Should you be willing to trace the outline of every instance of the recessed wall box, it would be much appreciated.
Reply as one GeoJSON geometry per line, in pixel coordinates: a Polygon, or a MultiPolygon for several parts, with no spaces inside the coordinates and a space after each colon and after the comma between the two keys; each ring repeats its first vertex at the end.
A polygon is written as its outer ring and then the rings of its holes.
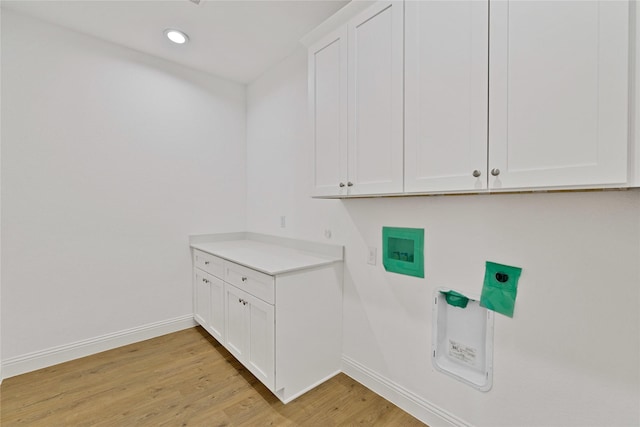
{"type": "Polygon", "coordinates": [[[463,309],[462,304],[458,304],[460,293],[447,289],[438,289],[434,294],[432,344],[432,361],[435,368],[440,371],[481,391],[488,391],[492,386],[493,364],[493,341],[494,319],[493,312],[480,306],[479,297],[463,296],[469,299],[466,305],[463,309]],[[455,296],[456,300],[451,300],[451,295],[455,296]]]}
{"type": "Polygon", "coordinates": [[[383,227],[382,233],[383,243],[383,265],[387,271],[424,278],[424,229],[388,227],[383,227]]]}

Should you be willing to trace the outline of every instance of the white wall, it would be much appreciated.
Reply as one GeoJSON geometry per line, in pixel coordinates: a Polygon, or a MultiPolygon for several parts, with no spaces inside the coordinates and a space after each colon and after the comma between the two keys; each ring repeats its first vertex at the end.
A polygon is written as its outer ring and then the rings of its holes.
{"type": "MultiPolygon", "coordinates": [[[[1,308],[2,304],[1,302],[2,286],[2,267],[1,269],[2,261],[1,263],[2,258],[1,254],[2,244],[2,231],[0,226],[0,385],[3,379],[2,368],[2,312],[1,308]]],[[[0,7],[0,47],[2,44],[2,10],[0,7]]],[[[1,224],[2,203],[2,193],[0,190],[0,224],[1,224]]],[[[1,154],[0,157],[0,189],[2,180],[1,177],[1,154]]],[[[2,62],[0,59],[0,83],[2,74],[1,70],[2,68],[2,62]]],[[[1,152],[2,142],[1,131],[0,132],[0,154],[1,152]]],[[[1,112],[0,115],[0,130],[2,129],[2,125],[1,112]]],[[[1,90],[1,83],[0,86],[0,100],[2,99],[1,90]]],[[[1,101],[0,103],[0,112],[1,110],[1,101]]]]}
{"type": "Polygon", "coordinates": [[[590,425],[627,426],[640,425],[640,191],[361,199],[344,201],[311,199],[310,147],[306,117],[306,58],[302,49],[248,87],[248,230],[324,241],[323,229],[331,228],[334,242],[346,245],[344,305],[344,355],[367,373],[411,395],[418,406],[404,405],[433,425],[443,423],[423,409],[443,410],[459,421],[481,426],[581,426],[590,425]],[[480,294],[486,260],[523,267],[514,319],[495,315],[494,382],[492,390],[484,394],[434,370],[430,362],[432,294],[437,287],[444,286],[480,294]],[[424,227],[426,235],[424,280],[385,272],[380,264],[381,226],[424,227]],[[366,264],[368,246],[378,247],[378,266],[366,264]],[[278,217],[287,214],[287,229],[280,228],[278,217]]]}
{"type": "Polygon", "coordinates": [[[192,314],[189,234],[244,230],[246,218],[245,86],[227,82],[165,61],[6,11],[2,15],[2,356],[4,360],[192,314]]]}
{"type": "Polygon", "coordinates": [[[342,223],[344,216],[336,213],[345,212],[342,202],[335,200],[317,200],[309,198],[310,190],[309,172],[312,165],[308,144],[308,121],[306,87],[306,53],[301,49],[247,87],[247,162],[248,176],[247,219],[250,231],[259,230],[263,233],[295,237],[306,237],[316,240],[325,240],[324,231],[328,229],[335,233],[341,234],[340,230],[346,229],[342,223]],[[286,215],[286,228],[281,227],[280,218],[286,215]]]}

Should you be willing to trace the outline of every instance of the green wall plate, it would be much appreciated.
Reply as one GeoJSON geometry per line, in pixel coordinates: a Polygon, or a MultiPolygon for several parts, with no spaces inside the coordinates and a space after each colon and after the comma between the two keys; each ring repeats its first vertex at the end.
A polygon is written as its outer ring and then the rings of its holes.
{"type": "Polygon", "coordinates": [[[383,227],[382,233],[383,243],[383,265],[387,271],[422,278],[424,277],[424,229],[388,227],[383,227]]]}

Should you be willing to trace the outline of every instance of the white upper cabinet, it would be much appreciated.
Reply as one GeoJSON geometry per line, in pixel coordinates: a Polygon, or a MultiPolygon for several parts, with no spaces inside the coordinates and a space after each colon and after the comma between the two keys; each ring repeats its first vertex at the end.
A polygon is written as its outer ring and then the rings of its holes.
{"type": "Polygon", "coordinates": [[[329,34],[309,48],[308,63],[309,112],[311,116],[313,148],[314,152],[313,179],[313,196],[347,195],[347,36],[347,28],[341,28],[329,34]]]}
{"type": "Polygon", "coordinates": [[[403,31],[403,2],[380,1],[362,12],[348,22],[348,150],[348,190],[350,195],[398,193],[403,191],[403,31]]]}
{"type": "Polygon", "coordinates": [[[467,1],[406,1],[405,9],[405,192],[475,191],[487,189],[487,138],[488,44],[489,6],[488,1],[471,0],[467,1]]]}
{"type": "Polygon", "coordinates": [[[588,186],[627,183],[629,68],[629,3],[625,1],[498,1],[491,1],[489,104],[489,189],[588,186]]]}
{"type": "Polygon", "coordinates": [[[633,61],[638,47],[640,12],[635,12],[635,2],[624,0],[408,0],[404,2],[378,1],[368,8],[342,20],[342,27],[310,48],[310,94],[315,146],[315,196],[344,196],[561,189],[577,189],[640,186],[640,142],[635,134],[640,122],[635,91],[638,72],[633,61]]]}

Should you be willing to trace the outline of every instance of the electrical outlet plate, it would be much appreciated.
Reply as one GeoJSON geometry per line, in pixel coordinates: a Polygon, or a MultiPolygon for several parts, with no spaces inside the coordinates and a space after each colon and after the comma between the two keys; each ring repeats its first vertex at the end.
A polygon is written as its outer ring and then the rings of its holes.
{"type": "Polygon", "coordinates": [[[377,255],[377,248],[373,247],[369,247],[368,250],[368,258],[367,263],[371,265],[376,265],[377,255]]]}

